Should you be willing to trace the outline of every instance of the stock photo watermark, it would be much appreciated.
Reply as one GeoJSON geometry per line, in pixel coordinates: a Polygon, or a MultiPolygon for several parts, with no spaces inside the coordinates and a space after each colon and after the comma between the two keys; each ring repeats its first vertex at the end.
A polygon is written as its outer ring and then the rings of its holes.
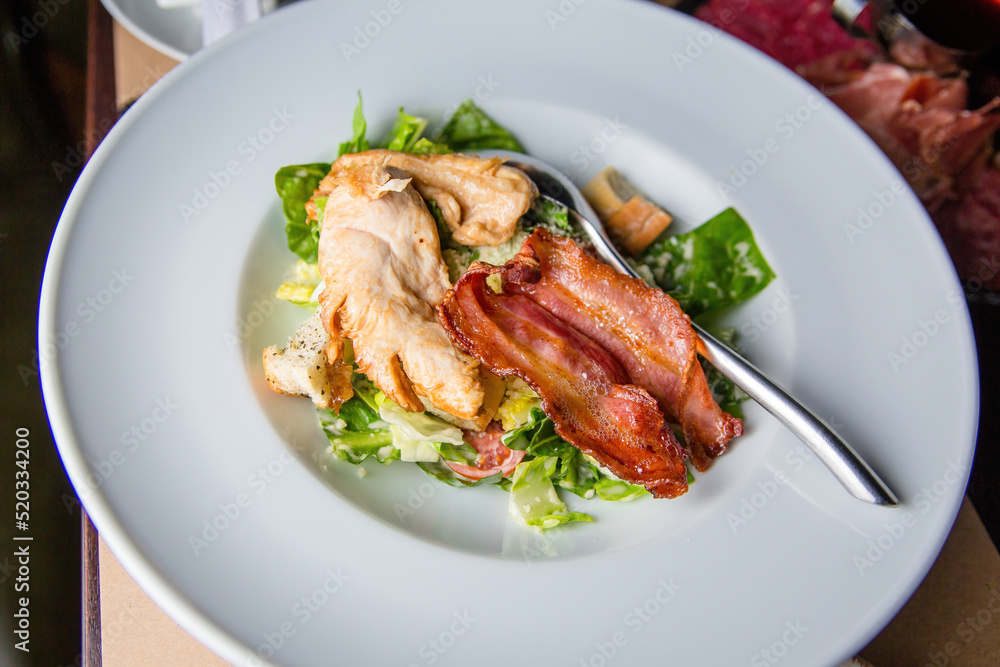
{"type": "Polygon", "coordinates": [[[465,635],[477,620],[468,610],[453,612],[451,622],[434,637],[427,640],[417,649],[417,655],[423,661],[419,663],[411,662],[408,667],[417,667],[421,664],[429,667],[437,663],[439,659],[465,635]]]}
{"type": "Polygon", "coordinates": [[[135,280],[135,276],[130,273],[128,268],[110,271],[110,277],[103,287],[81,301],[75,311],[79,318],[70,320],[57,332],[32,351],[32,358],[30,365],[18,364],[17,371],[24,385],[28,386],[31,379],[37,378],[40,372],[47,364],[55,359],[59,352],[64,350],[82,333],[86,326],[93,322],[102,313],[110,307],[117,297],[135,280]]]}
{"type": "Polygon", "coordinates": [[[911,363],[918,355],[924,349],[936,338],[953,319],[953,311],[962,307],[965,301],[963,296],[960,292],[953,290],[948,292],[945,299],[950,308],[937,308],[925,318],[918,319],[914,327],[909,333],[902,336],[897,347],[887,353],[887,362],[894,373],[899,373],[901,368],[911,363]]]}
{"type": "Polygon", "coordinates": [[[780,635],[769,646],[762,649],[752,656],[750,662],[751,667],[769,667],[778,663],[789,654],[809,630],[800,620],[786,622],[780,635]]]}
{"type": "Polygon", "coordinates": [[[594,132],[590,140],[578,146],[570,155],[569,159],[579,173],[583,173],[595,161],[608,150],[608,147],[621,137],[628,127],[617,115],[614,119],[605,118],[602,127],[594,132]]]}
{"type": "Polygon", "coordinates": [[[12,492],[14,503],[14,526],[18,532],[12,538],[14,550],[12,555],[11,572],[15,576],[13,590],[17,597],[13,599],[15,611],[12,615],[13,621],[13,633],[18,640],[14,644],[15,649],[26,653],[30,652],[31,618],[30,606],[31,562],[31,544],[34,538],[30,533],[30,502],[31,498],[30,475],[31,446],[30,431],[27,427],[18,427],[14,432],[15,477],[12,492]]]}
{"type": "Polygon", "coordinates": [[[256,667],[263,664],[262,660],[270,660],[295,636],[299,629],[309,622],[350,580],[350,576],[344,572],[339,565],[324,570],[325,577],[321,583],[295,601],[289,609],[286,619],[278,623],[273,629],[261,633],[262,642],[257,645],[255,654],[248,655],[243,663],[250,667],[256,667]]]}
{"type": "Polygon", "coordinates": [[[277,301],[269,295],[268,297],[255,299],[251,304],[246,315],[238,320],[235,333],[226,332],[222,334],[223,341],[230,352],[234,351],[239,348],[241,343],[244,342],[276,312],[277,301]]]}
{"type": "Polygon", "coordinates": [[[793,305],[800,297],[791,292],[787,287],[782,287],[769,305],[756,315],[752,316],[750,320],[741,325],[739,329],[740,333],[749,343],[753,343],[760,339],[761,335],[767,331],[778,322],[781,316],[791,311],[793,305]]]}
{"type": "MultiPolygon", "coordinates": [[[[714,45],[726,26],[732,25],[737,19],[737,13],[728,7],[719,12],[719,17],[706,23],[706,27],[694,35],[688,37],[682,50],[674,50],[671,56],[674,64],[678,72],[682,72],[704,54],[706,49],[714,45]]],[[[749,6],[751,0],[742,0],[736,7],[737,11],[742,12],[749,6]]]]}
{"type": "Polygon", "coordinates": [[[748,183],[752,177],[764,169],[766,165],[781,149],[782,145],[790,140],[811,121],[817,111],[830,103],[826,99],[814,93],[810,93],[803,102],[776,120],[773,125],[775,134],[767,137],[755,146],[745,150],[746,158],[737,164],[731,165],[728,171],[728,178],[716,182],[717,192],[722,200],[726,201],[748,183]]]}
{"type": "Polygon", "coordinates": [[[246,510],[252,506],[254,499],[267,491],[284,474],[285,470],[295,462],[295,458],[288,449],[282,449],[280,454],[266,464],[259,467],[247,477],[245,486],[250,490],[237,493],[231,498],[218,504],[214,514],[204,519],[196,532],[190,533],[187,540],[193,554],[197,557],[212,545],[233,525],[242,517],[246,510]]]}
{"type": "Polygon", "coordinates": [[[13,51],[26,44],[39,34],[60,11],[63,6],[69,4],[70,0],[38,0],[36,4],[37,10],[30,15],[23,16],[19,25],[14,26],[14,31],[8,32],[6,39],[6,45],[8,49],[13,51]]]}
{"type": "Polygon", "coordinates": [[[842,225],[848,242],[853,245],[857,239],[867,233],[876,223],[909,188],[900,180],[894,180],[886,190],[874,190],[868,204],[857,208],[857,218],[853,223],[849,222],[842,225]]]}
{"type": "Polygon", "coordinates": [[[575,14],[579,7],[585,4],[588,0],[562,0],[552,9],[548,9],[543,13],[552,33],[556,31],[559,25],[566,22],[575,14]]]}
{"type": "MultiPolygon", "coordinates": [[[[473,100],[476,105],[482,107],[504,83],[494,79],[493,73],[485,75],[479,75],[476,79],[476,83],[471,92],[467,97],[473,100]]],[[[441,122],[445,123],[449,120],[462,104],[461,102],[456,102],[446,109],[441,115],[441,122]]]]}
{"type": "Polygon", "coordinates": [[[402,0],[389,0],[383,8],[370,10],[371,20],[367,21],[361,25],[356,25],[353,30],[351,41],[341,41],[338,46],[347,63],[361,55],[364,50],[368,48],[382,33],[406,7],[413,0],[407,0],[405,4],[402,0]]]}
{"type": "Polygon", "coordinates": [[[640,633],[675,599],[682,588],[672,577],[660,577],[655,583],[655,587],[645,600],[635,606],[624,614],[621,623],[624,629],[615,630],[605,638],[594,642],[594,650],[587,656],[579,660],[578,667],[604,667],[617,656],[620,650],[628,644],[630,637],[640,633]]]}
{"type": "Polygon", "coordinates": [[[296,116],[285,107],[281,109],[273,108],[270,118],[254,133],[249,135],[236,146],[237,157],[224,162],[217,169],[209,171],[205,182],[200,186],[193,188],[191,200],[178,204],[178,210],[184,222],[189,223],[203,212],[243,171],[243,167],[252,162],[274,141],[277,136],[287,128],[296,116]]]}
{"type": "Polygon", "coordinates": [[[119,441],[123,448],[111,450],[107,456],[99,460],[94,458],[90,459],[90,471],[86,478],[82,487],[76,490],[82,497],[99,488],[125,463],[129,456],[139,450],[160,427],[164,423],[169,420],[180,407],[170,396],[155,399],[154,408],[142,419],[133,424],[121,434],[119,441]]]}
{"type": "Polygon", "coordinates": [[[788,475],[782,470],[778,469],[773,472],[769,479],[758,481],[755,486],[757,490],[741,498],[735,511],[727,512],[725,519],[733,534],[738,534],[741,529],[747,526],[770,501],[777,496],[781,488],[788,485],[788,475]]]}
{"type": "Polygon", "coordinates": [[[964,481],[968,466],[956,460],[950,460],[947,467],[940,478],[922,488],[913,498],[916,513],[905,511],[899,514],[897,520],[884,523],[881,531],[878,535],[867,540],[864,547],[852,557],[852,561],[859,575],[863,576],[878,563],[898,544],[904,540],[909,530],[916,526],[921,516],[925,515],[936,505],[948,496],[951,488],[964,481]]]}
{"type": "Polygon", "coordinates": [[[408,491],[406,504],[394,503],[393,508],[401,525],[405,525],[407,519],[415,514],[424,507],[425,503],[435,495],[436,487],[428,482],[424,482],[416,488],[411,487],[408,491]]]}
{"type": "MultiPolygon", "coordinates": [[[[101,118],[95,128],[87,131],[82,139],[74,145],[66,145],[65,150],[65,155],[62,161],[53,161],[50,165],[58,182],[62,183],[64,179],[76,173],[86,163],[88,146],[96,146],[100,144],[115,124],[115,118],[101,118]]],[[[160,63],[153,66],[147,66],[142,79],[127,94],[124,99],[132,100],[140,96],[165,74],[161,69],[160,63]]]]}
{"type": "Polygon", "coordinates": [[[963,647],[971,644],[988,628],[992,625],[996,616],[1000,615],[1000,591],[991,588],[985,605],[967,616],[955,627],[955,633],[961,641],[946,641],[938,651],[928,651],[926,661],[920,667],[946,667],[962,654],[963,647]]]}

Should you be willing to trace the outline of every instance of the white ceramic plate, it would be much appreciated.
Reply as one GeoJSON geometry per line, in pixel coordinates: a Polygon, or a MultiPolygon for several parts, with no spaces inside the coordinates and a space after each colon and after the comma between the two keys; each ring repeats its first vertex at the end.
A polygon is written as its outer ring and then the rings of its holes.
{"type": "Polygon", "coordinates": [[[472,3],[453,0],[299,4],[196,55],[144,95],[107,137],[79,180],[57,230],[44,280],[40,326],[44,394],[64,463],[98,529],[129,572],[168,613],[208,646],[237,664],[458,665],[761,664],[831,665],[857,651],[891,619],[933,563],[957,512],[971,463],[977,418],[977,370],[968,315],[945,251],[922,208],[871,142],[807,85],[750,49],[654,4],[604,1],[472,3]],[[283,165],[329,159],[348,133],[357,90],[363,90],[371,137],[386,131],[399,105],[437,121],[463,98],[474,97],[534,153],[581,181],[612,163],[676,215],[678,231],[691,228],[731,203],[748,219],[780,279],[724,321],[742,330],[749,357],[839,429],[904,500],[897,511],[871,507],[851,498],[797,441],[754,405],[747,405],[747,433],[682,499],[618,504],[578,501],[597,521],[538,536],[506,519],[506,494],[491,488],[451,489],[404,465],[374,468],[361,480],[354,467],[328,460],[309,401],[274,395],[261,378],[260,349],[285,340],[304,313],[270,297],[290,263],[272,174],[283,165]]]}
{"type": "Polygon", "coordinates": [[[103,5],[114,18],[131,33],[149,46],[178,61],[184,61],[203,46],[202,33],[200,0],[177,0],[162,7],[156,0],[101,0],[103,5]]]}

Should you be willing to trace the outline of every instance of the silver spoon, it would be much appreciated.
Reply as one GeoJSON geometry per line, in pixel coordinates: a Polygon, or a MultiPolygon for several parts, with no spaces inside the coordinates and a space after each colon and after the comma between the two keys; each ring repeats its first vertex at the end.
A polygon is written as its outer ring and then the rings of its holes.
{"type": "MultiPolygon", "coordinates": [[[[899,505],[897,497],[862,458],[839,436],[818,417],[766,376],[752,364],[719,341],[693,321],[692,327],[702,341],[704,358],[776,418],[815,453],[847,491],[860,500],[880,506],[894,507],[899,505]]],[[[480,156],[495,156],[507,158],[507,164],[520,169],[535,181],[543,197],[568,208],[570,217],[587,233],[600,257],[621,273],[640,278],[611,242],[595,214],[578,189],[567,177],[546,163],[533,157],[510,151],[492,150],[479,152],[480,156]]]]}

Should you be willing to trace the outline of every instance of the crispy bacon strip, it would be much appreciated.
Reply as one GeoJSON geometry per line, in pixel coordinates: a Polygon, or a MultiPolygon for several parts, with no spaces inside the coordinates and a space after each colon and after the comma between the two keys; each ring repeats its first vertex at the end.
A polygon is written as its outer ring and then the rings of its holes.
{"type": "Polygon", "coordinates": [[[526,296],[494,293],[486,279],[496,273],[508,285],[539,278],[537,262],[523,252],[501,268],[478,262],[465,274],[438,310],[442,324],[460,347],[469,351],[493,372],[501,376],[518,375],[541,396],[543,410],[553,419],[557,433],[627,481],[645,486],[657,497],[677,497],[688,490],[682,449],[666,424],[654,398],[646,391],[629,383],[623,368],[606,350],[526,296]]]}
{"type": "Polygon", "coordinates": [[[510,291],[528,296],[608,350],[623,366],[631,382],[649,391],[657,400],[668,420],[680,424],[696,467],[703,471],[709,467],[712,460],[724,452],[729,440],[742,434],[742,421],[723,412],[713,398],[696,355],[697,338],[690,325],[690,319],[671,297],[639,280],[619,274],[613,268],[586,255],[571,240],[540,232],[527,240],[539,263],[541,278],[536,282],[511,285],[510,291]]]}
{"type": "MultiPolygon", "coordinates": [[[[572,241],[537,229],[516,257],[501,268],[477,263],[459,282],[439,309],[441,321],[456,343],[498,374],[516,374],[524,379],[543,397],[543,405],[562,437],[592,455],[624,479],[650,486],[620,471],[602,457],[618,458],[621,465],[630,457],[616,451],[634,451],[648,444],[651,452],[670,454],[682,471],[680,448],[662,417],[681,425],[696,468],[704,471],[726,448],[728,441],[742,433],[742,422],[722,411],[712,397],[696,355],[697,339],[686,316],[672,298],[584,254],[572,241]],[[486,287],[486,276],[495,273],[502,279],[502,295],[486,287]]],[[[674,492],[679,488],[676,478],[671,478],[674,492]]]]}

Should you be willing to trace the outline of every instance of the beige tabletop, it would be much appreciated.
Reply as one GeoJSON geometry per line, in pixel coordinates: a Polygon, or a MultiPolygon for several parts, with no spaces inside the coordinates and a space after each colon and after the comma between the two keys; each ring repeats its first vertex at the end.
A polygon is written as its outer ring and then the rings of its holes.
{"type": "MultiPolygon", "coordinates": [[[[966,499],[940,556],[920,587],[892,622],[859,654],[877,667],[976,667],[1000,665],[1000,556],[970,502],[966,499]]],[[[144,594],[101,540],[100,551],[101,641],[104,667],[168,666],[173,667],[193,665],[208,667],[227,664],[185,632],[144,594]]],[[[140,42],[116,23],[114,27],[116,80],[119,108],[131,102],[178,63],[140,42]]]]}

